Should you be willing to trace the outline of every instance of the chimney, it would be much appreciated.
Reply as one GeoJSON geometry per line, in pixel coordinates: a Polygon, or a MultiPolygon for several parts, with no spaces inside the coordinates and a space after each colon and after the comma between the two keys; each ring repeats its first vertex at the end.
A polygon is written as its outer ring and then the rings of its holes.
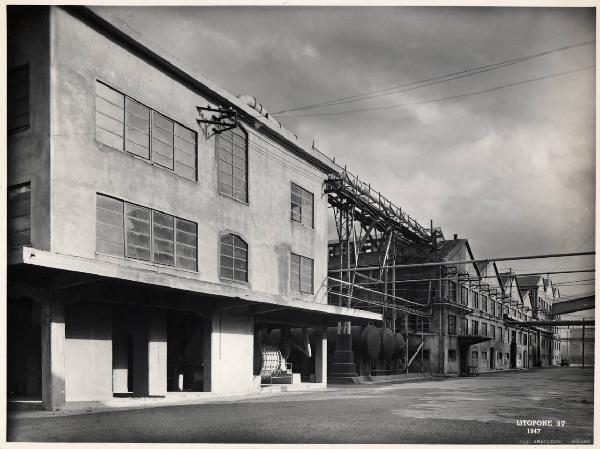
{"type": "Polygon", "coordinates": [[[454,234],[454,240],[457,240],[458,239],[458,235],[456,234],[454,234]]]}

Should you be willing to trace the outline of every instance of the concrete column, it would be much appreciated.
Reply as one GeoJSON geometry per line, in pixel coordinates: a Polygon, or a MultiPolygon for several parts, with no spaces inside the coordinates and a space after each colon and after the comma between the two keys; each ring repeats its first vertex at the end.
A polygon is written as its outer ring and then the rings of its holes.
{"type": "Polygon", "coordinates": [[[42,404],[44,409],[49,410],[57,410],[65,404],[65,317],[64,304],[60,303],[57,298],[53,296],[45,298],[41,307],[41,329],[42,351],[42,404]]]}
{"type": "Polygon", "coordinates": [[[164,397],[167,391],[167,335],[166,316],[161,310],[149,310],[147,315],[148,337],[148,395],[164,397]]]}
{"type": "Polygon", "coordinates": [[[315,337],[315,382],[320,383],[327,384],[327,335],[326,328],[316,330],[315,337]]]}
{"type": "Polygon", "coordinates": [[[113,363],[113,393],[128,393],[128,333],[122,329],[118,329],[113,334],[113,343],[112,347],[113,363]]]}
{"type": "Polygon", "coordinates": [[[212,331],[212,319],[203,319],[203,365],[204,371],[203,391],[208,392],[212,391],[211,382],[211,363],[212,331]]]}
{"type": "Polygon", "coordinates": [[[148,340],[146,324],[144,318],[143,311],[139,311],[139,316],[132,316],[132,320],[129,326],[132,336],[133,341],[132,382],[133,396],[140,397],[148,396],[149,392],[148,387],[148,340]]]}

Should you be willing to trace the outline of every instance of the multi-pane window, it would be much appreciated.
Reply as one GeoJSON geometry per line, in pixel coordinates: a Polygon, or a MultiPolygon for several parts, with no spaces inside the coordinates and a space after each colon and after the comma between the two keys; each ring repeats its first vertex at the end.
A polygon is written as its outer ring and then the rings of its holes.
{"type": "Polygon", "coordinates": [[[482,350],[481,355],[482,360],[487,360],[487,355],[488,355],[487,351],[483,351],[482,350]]]}
{"type": "Polygon", "coordinates": [[[472,351],[471,355],[472,359],[478,360],[479,356],[479,355],[478,351],[472,351]]]}
{"type": "Polygon", "coordinates": [[[460,304],[464,305],[468,305],[468,301],[469,291],[467,287],[463,286],[462,285],[460,289],[461,297],[460,304]]]}
{"type": "Polygon", "coordinates": [[[483,322],[481,324],[481,331],[482,331],[481,335],[483,336],[487,336],[487,323],[483,322]]]}
{"type": "Polygon", "coordinates": [[[197,164],[197,135],[195,131],[177,123],[140,103],[100,82],[96,82],[96,140],[103,144],[135,155],[150,161],[154,164],[170,170],[190,180],[196,180],[197,164]]]}
{"type": "Polygon", "coordinates": [[[479,335],[479,322],[474,320],[470,323],[472,323],[472,334],[475,335],[479,335]]]}
{"type": "Polygon", "coordinates": [[[467,335],[468,333],[467,319],[465,318],[461,318],[460,321],[460,335],[467,335]]]}
{"type": "Polygon", "coordinates": [[[456,283],[452,281],[448,281],[448,300],[453,302],[457,302],[457,289],[458,287],[456,283]]]}
{"type": "Polygon", "coordinates": [[[248,190],[248,166],[247,135],[241,128],[236,127],[217,134],[216,141],[218,164],[218,192],[244,202],[248,202],[247,188],[248,190]]]}
{"type": "Polygon", "coordinates": [[[502,317],[502,306],[501,302],[498,302],[497,305],[497,315],[498,317],[502,317]]]}
{"type": "Polygon", "coordinates": [[[244,282],[248,282],[248,245],[240,236],[233,234],[223,234],[220,238],[220,274],[221,278],[235,281],[244,282]]]}
{"type": "Polygon", "coordinates": [[[479,294],[476,292],[472,292],[472,304],[473,308],[478,309],[479,307],[479,294]]]}
{"type": "Polygon", "coordinates": [[[488,300],[486,296],[482,296],[481,299],[481,307],[482,311],[487,313],[488,309],[488,300]]]}
{"type": "Polygon", "coordinates": [[[312,259],[292,253],[290,255],[290,289],[292,292],[313,293],[314,265],[313,259],[312,259]]]}
{"type": "Polygon", "coordinates": [[[310,228],[313,228],[314,214],[314,194],[291,182],[291,219],[294,221],[299,222],[310,228]]]}
{"type": "Polygon", "coordinates": [[[448,317],[448,334],[451,335],[456,335],[457,331],[456,327],[457,325],[457,317],[454,315],[449,314],[448,317]]]}
{"type": "Polygon", "coordinates": [[[98,193],[96,207],[96,246],[99,253],[148,261],[158,264],[193,270],[197,270],[197,227],[195,223],[145,207],[103,195],[98,193]]]}
{"type": "Polygon", "coordinates": [[[499,336],[498,341],[502,342],[503,340],[503,329],[502,327],[498,327],[499,332],[499,336]]]}
{"type": "Polygon", "coordinates": [[[14,132],[29,128],[30,122],[29,69],[28,65],[9,70],[7,75],[7,128],[8,132],[14,132]]]}
{"type": "Polygon", "coordinates": [[[31,191],[30,184],[28,183],[8,188],[7,217],[7,228],[8,246],[11,247],[23,246],[31,243],[31,191]]]}
{"type": "Polygon", "coordinates": [[[409,332],[420,333],[422,332],[427,333],[429,332],[429,319],[412,315],[409,315],[408,320],[409,332]]]}

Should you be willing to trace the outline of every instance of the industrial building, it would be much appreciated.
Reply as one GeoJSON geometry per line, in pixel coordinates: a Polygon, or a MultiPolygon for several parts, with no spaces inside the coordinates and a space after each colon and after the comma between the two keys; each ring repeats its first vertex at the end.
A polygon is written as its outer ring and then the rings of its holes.
{"type": "Polygon", "coordinates": [[[338,169],[329,159],[299,141],[246,97],[238,98],[222,90],[116,21],[83,7],[8,7],[9,134],[8,139],[8,395],[41,395],[45,409],[58,409],[67,401],[101,401],[120,395],[160,397],[179,390],[241,393],[257,391],[268,376],[264,364],[271,363],[271,372],[283,371],[283,382],[327,384],[326,328],[342,320],[358,324],[380,320],[380,314],[327,304],[327,197],[321,193],[324,180],[338,169]],[[291,351],[281,371],[277,351],[268,352],[275,331],[291,351]],[[198,107],[218,111],[214,126],[209,112],[199,115],[198,107]]]}
{"type": "Polygon", "coordinates": [[[513,272],[499,272],[495,263],[476,261],[467,239],[445,239],[440,228],[425,228],[368,185],[284,128],[251,96],[229,94],[104,11],[83,7],[8,7],[8,241],[8,395],[41,396],[44,408],[57,410],[67,401],[101,401],[120,396],[161,397],[182,391],[247,393],[259,391],[265,383],[302,383],[325,387],[329,381],[345,382],[357,377],[417,372],[470,375],[478,372],[559,364],[560,343],[553,327],[524,324],[551,317],[549,309],[557,292],[546,277],[521,277],[513,272]],[[339,240],[327,240],[328,208],[334,212],[339,240]]]}

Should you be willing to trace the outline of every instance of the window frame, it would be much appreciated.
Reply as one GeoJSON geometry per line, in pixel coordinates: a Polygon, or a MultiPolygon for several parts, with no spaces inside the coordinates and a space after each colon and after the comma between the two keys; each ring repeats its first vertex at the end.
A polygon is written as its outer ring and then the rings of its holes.
{"type": "MultiPolygon", "coordinates": [[[[116,92],[124,97],[123,104],[122,130],[123,134],[121,148],[109,145],[98,140],[96,129],[98,120],[94,119],[94,142],[104,147],[117,150],[128,155],[174,174],[184,179],[197,183],[199,180],[199,169],[198,164],[199,160],[198,153],[198,132],[194,129],[176,120],[143,102],[126,94],[120,89],[102,80],[96,79],[96,84],[101,84],[107,88],[116,92]],[[148,155],[147,158],[130,151],[126,150],[126,132],[127,126],[126,122],[127,110],[127,99],[148,109],[149,113],[148,155]],[[173,169],[167,167],[153,160],[153,134],[152,130],[153,126],[153,113],[156,113],[170,121],[173,122],[173,169]],[[193,179],[177,172],[175,168],[177,162],[175,158],[176,149],[175,145],[176,135],[175,135],[177,125],[192,132],[195,138],[194,149],[195,156],[194,159],[194,174],[193,179]]],[[[94,113],[98,113],[97,88],[94,97],[94,113]]]]}
{"type": "Polygon", "coordinates": [[[289,271],[290,275],[289,284],[289,291],[291,294],[296,293],[314,295],[315,288],[314,285],[315,278],[314,273],[315,269],[314,264],[314,259],[298,254],[299,253],[290,252],[289,263],[289,271]],[[307,260],[311,261],[312,266],[311,275],[311,290],[310,292],[302,290],[302,274],[303,260],[307,260]],[[292,257],[295,256],[299,258],[298,286],[298,290],[292,290],[292,257]]]}
{"type": "MultiPolygon", "coordinates": [[[[250,167],[249,154],[250,156],[249,147],[250,134],[245,128],[239,124],[234,127],[240,130],[244,134],[245,148],[245,171],[246,177],[245,181],[246,187],[246,191],[245,200],[236,197],[232,194],[221,191],[220,186],[219,176],[220,169],[219,168],[219,141],[222,137],[223,131],[215,135],[215,143],[214,147],[215,151],[215,163],[217,187],[217,192],[218,194],[231,199],[245,205],[250,205],[250,182],[249,175],[250,167]]],[[[235,135],[233,129],[229,129],[224,132],[230,132],[235,135]]],[[[232,184],[233,184],[233,169],[234,167],[232,159],[232,184]]],[[[233,185],[232,186],[232,193],[234,189],[233,185]]],[[[233,158],[233,149],[231,153],[233,158]]]]}
{"type": "Polygon", "coordinates": [[[449,335],[457,335],[457,320],[458,322],[457,316],[452,314],[448,314],[447,327],[448,336],[449,335]],[[452,321],[452,326],[451,324],[452,321]]]}
{"type": "Polygon", "coordinates": [[[231,282],[242,285],[249,285],[250,281],[250,260],[249,256],[250,250],[250,246],[247,240],[240,234],[233,231],[224,231],[219,234],[218,251],[218,274],[221,281],[231,282]],[[245,248],[246,254],[246,280],[235,279],[235,274],[236,270],[235,265],[235,260],[242,260],[235,258],[235,237],[239,238],[246,246],[245,248]],[[221,265],[221,256],[230,257],[233,261],[232,274],[232,278],[224,276],[222,272],[222,268],[230,269],[221,265]],[[222,239],[228,236],[233,236],[232,250],[232,254],[231,256],[223,254],[223,243],[222,239]]]}
{"type": "Polygon", "coordinates": [[[198,223],[192,220],[187,219],[155,209],[122,199],[114,196],[96,192],[96,204],[95,237],[98,238],[98,217],[97,213],[98,205],[98,196],[102,196],[119,202],[123,205],[122,226],[121,230],[123,233],[123,255],[116,255],[98,251],[98,244],[96,243],[95,254],[108,257],[113,257],[164,267],[191,272],[198,272],[198,223]],[[127,236],[126,221],[127,217],[126,208],[127,204],[140,208],[149,210],[150,214],[149,226],[150,232],[149,236],[150,240],[150,244],[149,248],[150,254],[150,260],[128,256],[127,249],[127,244],[128,240],[127,236]],[[173,238],[173,243],[174,247],[173,254],[173,265],[162,263],[156,261],[154,255],[155,250],[154,246],[154,214],[155,212],[172,218],[174,227],[173,238]],[[177,265],[177,252],[176,248],[178,243],[176,236],[177,232],[177,220],[181,220],[186,222],[191,223],[195,226],[195,263],[193,269],[177,265]]]}
{"type": "Polygon", "coordinates": [[[315,229],[314,222],[315,212],[314,214],[315,206],[315,195],[310,191],[304,188],[291,180],[290,185],[290,203],[291,207],[290,212],[290,217],[291,221],[298,223],[305,227],[309,229],[315,229]],[[293,200],[294,194],[294,186],[300,190],[300,204],[297,205],[300,207],[300,219],[298,220],[294,218],[294,212],[293,208],[294,204],[295,204],[293,200]],[[305,197],[304,194],[310,195],[312,199],[310,211],[310,226],[305,223],[303,211],[306,206],[304,201],[305,197]]]}

